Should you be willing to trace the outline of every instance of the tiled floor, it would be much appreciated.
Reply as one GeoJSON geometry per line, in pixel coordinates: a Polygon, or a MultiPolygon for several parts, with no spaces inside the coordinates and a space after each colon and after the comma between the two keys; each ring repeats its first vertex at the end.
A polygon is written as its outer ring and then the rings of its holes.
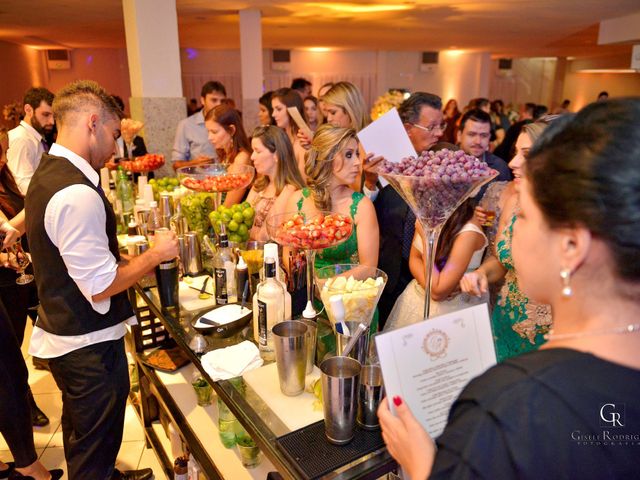
{"type": "MultiPolygon", "coordinates": [[[[42,463],[49,469],[58,468],[66,470],[62,480],[67,480],[66,469],[63,448],[62,432],[60,422],[62,406],[61,395],[50,373],[46,371],[34,370],[30,356],[26,352],[27,347],[23,345],[23,352],[29,371],[29,381],[37,404],[48,416],[51,422],[48,426],[40,428],[34,428],[34,439],[37,452],[42,463]]],[[[122,470],[126,470],[149,467],[153,469],[156,480],[166,480],[161,467],[153,450],[145,448],[144,432],[133,406],[127,405],[124,430],[123,441],[117,460],[116,467],[122,470]]],[[[12,457],[4,438],[0,434],[0,461],[11,461],[12,457]]],[[[29,338],[31,331],[27,331],[25,338],[29,338]]]]}

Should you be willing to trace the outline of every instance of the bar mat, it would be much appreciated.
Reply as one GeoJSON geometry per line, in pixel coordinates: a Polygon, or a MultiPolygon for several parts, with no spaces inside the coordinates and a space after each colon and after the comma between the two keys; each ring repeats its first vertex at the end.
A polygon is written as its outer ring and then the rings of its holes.
{"type": "Polygon", "coordinates": [[[354,439],[349,443],[340,447],[329,443],[325,436],[324,421],[319,421],[276,439],[276,444],[295,466],[303,476],[304,480],[316,479],[384,446],[384,442],[381,436],[380,430],[370,431],[361,429],[356,425],[354,439]]]}

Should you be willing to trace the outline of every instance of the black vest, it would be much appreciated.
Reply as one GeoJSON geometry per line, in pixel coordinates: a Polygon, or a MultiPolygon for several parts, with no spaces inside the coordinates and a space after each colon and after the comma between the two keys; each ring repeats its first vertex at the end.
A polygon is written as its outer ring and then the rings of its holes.
{"type": "Polygon", "coordinates": [[[26,230],[29,241],[37,287],[41,307],[37,326],[50,333],[62,336],[75,336],[97,331],[118,324],[133,315],[126,291],[117,294],[111,297],[110,308],[106,314],[97,313],[82,294],[74,281],[69,274],[58,249],[51,241],[44,227],[44,214],[49,201],[58,191],[75,184],[84,184],[95,190],[100,196],[104,205],[106,216],[105,228],[109,243],[109,249],[116,259],[120,260],[118,247],[115,215],[111,206],[101,190],[92,184],[86,176],[67,159],[44,154],[39,166],[31,180],[25,201],[26,217],[26,230]]]}

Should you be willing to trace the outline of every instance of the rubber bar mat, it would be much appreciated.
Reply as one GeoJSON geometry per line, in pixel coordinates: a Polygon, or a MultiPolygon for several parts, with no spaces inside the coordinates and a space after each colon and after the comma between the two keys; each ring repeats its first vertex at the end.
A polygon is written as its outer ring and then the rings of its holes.
{"type": "Polygon", "coordinates": [[[296,467],[304,480],[311,480],[316,479],[384,446],[384,442],[381,436],[380,430],[370,431],[360,429],[356,424],[355,435],[351,442],[342,446],[332,445],[326,438],[325,434],[324,421],[320,421],[289,433],[276,439],[276,443],[281,450],[296,467]]]}

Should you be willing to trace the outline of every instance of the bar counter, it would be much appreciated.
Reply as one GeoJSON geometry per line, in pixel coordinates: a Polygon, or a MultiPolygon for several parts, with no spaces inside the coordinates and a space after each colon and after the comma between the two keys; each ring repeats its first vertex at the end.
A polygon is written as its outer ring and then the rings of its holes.
{"type": "MultiPolygon", "coordinates": [[[[129,291],[140,326],[133,328],[133,340],[140,383],[140,415],[146,431],[148,445],[155,449],[168,477],[173,479],[172,460],[162,446],[162,434],[152,420],[152,409],[147,397],[153,396],[171,420],[208,478],[234,479],[247,478],[265,479],[268,471],[278,471],[285,479],[301,479],[305,477],[290,458],[277,446],[276,439],[292,431],[272,409],[273,399],[263,398],[265,390],[261,388],[263,397],[243,378],[213,382],[198,357],[188,346],[196,332],[190,324],[196,314],[204,309],[181,309],[178,318],[162,310],[155,288],[145,289],[137,285],[129,291]],[[219,399],[223,401],[259,447],[265,458],[257,469],[244,469],[234,449],[225,450],[218,437],[216,399],[207,407],[198,407],[190,380],[196,368],[212,386],[219,399]],[[173,373],[158,372],[142,363],[144,351],[163,344],[169,336],[192,362],[173,373]]],[[[317,478],[328,479],[376,479],[395,469],[396,464],[384,447],[380,448],[332,472],[317,478]]],[[[242,332],[228,339],[217,339],[207,336],[208,350],[229,346],[246,339],[252,330],[251,325],[242,332]]],[[[263,366],[264,374],[275,369],[263,366]]],[[[310,418],[308,424],[314,423],[319,418],[310,418]]],[[[289,399],[281,394],[280,403],[289,399]]],[[[211,298],[207,309],[214,304],[211,298]]]]}

